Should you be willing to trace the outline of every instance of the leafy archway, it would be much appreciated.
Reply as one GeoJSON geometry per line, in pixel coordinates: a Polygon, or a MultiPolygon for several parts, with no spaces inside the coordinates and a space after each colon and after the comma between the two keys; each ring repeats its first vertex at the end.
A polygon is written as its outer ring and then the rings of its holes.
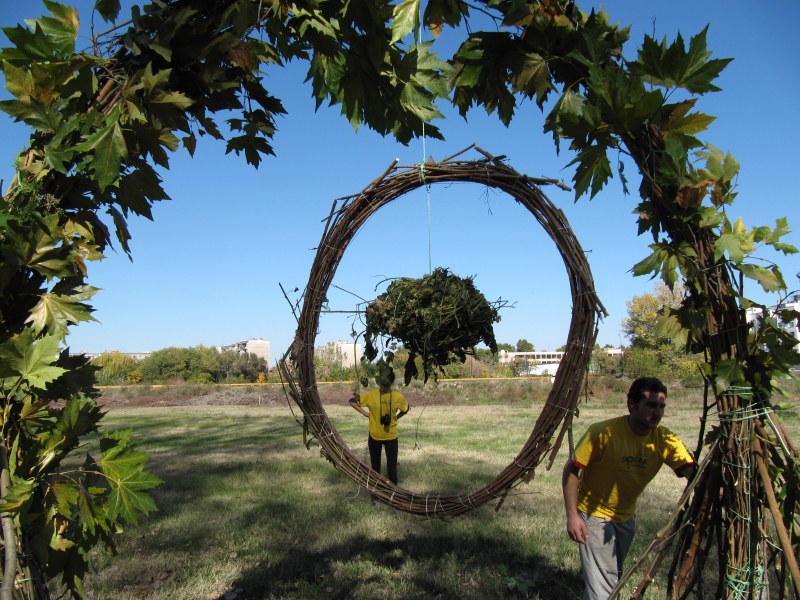
{"type": "Polygon", "coordinates": [[[539,187],[556,181],[522,175],[498,158],[478,149],[485,158],[473,161],[458,159],[463,151],[440,162],[429,161],[421,166],[398,168],[396,162],[358,194],[340,199],[336,202],[326,223],[303,297],[297,332],[293,343],[280,365],[292,397],[304,413],[304,423],[318,441],[326,458],[360,485],[387,504],[403,511],[427,517],[452,517],[472,510],[494,500],[502,501],[513,487],[532,478],[535,470],[549,451],[554,456],[576,408],[597,334],[597,321],[606,313],[597,296],[588,262],[563,213],[549,201],[539,187]],[[503,191],[527,210],[555,243],[566,268],[572,299],[572,317],[564,356],[558,367],[551,390],[528,439],[512,462],[484,487],[457,495],[443,496],[434,492],[419,494],[397,486],[365,465],[351,452],[330,421],[320,400],[315,376],[314,351],[320,316],[339,263],[352,239],[373,213],[415,189],[444,182],[466,182],[480,184],[503,191]],[[550,439],[562,423],[564,427],[554,448],[550,439]]]}
{"type": "MultiPolygon", "coordinates": [[[[100,421],[90,365],[62,347],[68,327],[91,318],[88,266],[112,243],[112,233],[99,215],[108,212],[120,246],[128,252],[127,215],[150,215],[151,204],[165,198],[155,166],[168,167],[168,153],[182,146],[192,154],[200,137],[227,138],[227,147],[255,165],[272,150],[273,118],[284,109],[263,85],[260,70],[291,60],[307,60],[314,98],[340,105],[346,118],[407,142],[437,116],[436,99],[450,100],[465,116],[476,105],[510,123],[521,97],[550,108],[543,128],[573,151],[575,196],[598,195],[612,174],[609,152],[627,154],[639,170],[638,232],[652,235],[652,254],[634,266],[634,274],[660,276],[668,285],[681,278],[688,295],[663,321],[664,332],[707,357],[703,373],[708,385],[708,409],[718,412],[717,448],[720,458],[696,485],[690,506],[676,524],[681,551],[719,545],[718,596],[734,598],[755,594],[772,566],[782,593],[791,588],[800,595],[794,522],[800,513],[800,470],[793,444],[770,416],[777,381],[797,359],[795,340],[766,317],[752,330],[745,321],[745,308],[760,306],[745,296],[744,280],[781,294],[787,287],[777,266],[760,264],[749,257],[759,243],[789,254],[797,250],[780,240],[789,230],[785,219],[768,228],[729,222],[726,210],[735,199],[736,160],[697,138],[713,119],[695,109],[701,95],[719,90],[713,81],[729,61],[710,58],[704,30],[686,42],[679,36],[671,44],[646,36],[634,60],[622,56],[628,30],[612,24],[604,11],[585,13],[571,0],[504,2],[430,0],[420,12],[420,0],[398,2],[345,1],[173,0],[136,9],[127,23],[94,37],[87,52],[74,51],[79,21],[75,10],[49,1],[50,16],[5,32],[13,45],[0,53],[8,91],[15,97],[1,108],[33,130],[27,149],[16,158],[17,175],[4,192],[0,213],[0,345],[3,412],[0,479],[5,574],[21,566],[22,595],[47,597],[46,576],[59,574],[77,595],[87,566],[85,550],[102,541],[110,543],[119,520],[133,520],[153,507],[144,492],[156,483],[124,434],[105,439],[102,458],[69,477],[62,476],[61,462],[100,421]],[[436,37],[469,20],[476,11],[493,22],[491,27],[465,27],[457,51],[445,61],[432,52],[432,42],[415,43],[409,34],[424,24],[436,37]],[[221,114],[230,117],[225,128],[214,119],[221,114]]],[[[704,577],[702,553],[676,553],[668,593],[676,598],[700,587],[704,577]]],[[[113,21],[119,2],[98,0],[98,13],[113,21]]],[[[14,577],[5,576],[0,596],[13,596],[14,577]]],[[[428,124],[424,133],[439,137],[438,129],[428,124]]]]}

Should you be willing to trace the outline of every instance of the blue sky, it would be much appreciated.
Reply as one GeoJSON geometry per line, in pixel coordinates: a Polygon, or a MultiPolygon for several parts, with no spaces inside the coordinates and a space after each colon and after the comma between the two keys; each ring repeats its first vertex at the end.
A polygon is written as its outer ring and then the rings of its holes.
{"type": "MultiPolygon", "coordinates": [[[[266,87],[283,101],[289,114],[280,119],[274,143],[277,157],[266,159],[258,171],[245,164],[243,156],[225,155],[222,143],[201,143],[193,159],[183,152],[174,155],[163,185],[173,200],[155,205],[154,220],[131,221],[133,260],[111,250],[106,260],[90,265],[89,282],[103,289],[94,300],[96,322],[74,327],[68,341],[73,351],[150,351],[169,346],[219,345],[254,337],[270,340],[273,362],[288,348],[297,326],[282,290],[303,289],[332,199],[358,192],[398,157],[402,165],[416,164],[426,156],[442,159],[474,143],[496,155],[504,154],[519,172],[571,181],[570,154],[557,155],[551,137],[542,133],[543,116],[533,103],[523,103],[513,124],[507,129],[495,117],[473,110],[466,121],[445,106],[446,118],[437,122],[447,141],[412,141],[407,147],[363,128],[355,133],[336,107],[315,110],[309,86],[303,84],[305,65],[297,64],[267,73],[266,87]]],[[[491,300],[500,298],[514,305],[503,310],[494,334],[500,343],[528,339],[538,350],[555,349],[565,342],[571,316],[570,287],[554,246],[530,215],[506,196],[470,183],[431,187],[429,236],[428,199],[423,189],[398,200],[372,217],[348,248],[333,284],[345,290],[330,293],[330,309],[355,311],[359,297],[369,299],[380,293],[384,278],[425,275],[429,265],[445,267],[462,276],[474,276],[477,287],[491,300]]],[[[616,0],[603,3],[613,21],[633,25],[627,56],[633,56],[645,32],[672,39],[679,30],[687,40],[710,22],[708,43],[715,56],[735,58],[717,82],[724,91],[702,97],[697,108],[718,118],[702,139],[733,154],[741,164],[737,201],[729,210],[732,220],[740,216],[748,226],[771,225],[782,216],[798,229],[796,144],[800,134],[794,106],[800,94],[798,63],[800,41],[792,29],[800,17],[800,2],[781,0],[760,11],[751,2],[674,0],[645,2],[616,0]]],[[[632,277],[629,269],[648,254],[649,237],[637,237],[634,210],[638,196],[625,196],[617,178],[593,200],[574,201],[573,195],[553,187],[544,191],[564,212],[587,255],[601,300],[610,314],[600,326],[598,343],[617,345],[628,299],[653,290],[653,280],[632,277]]],[[[26,145],[27,130],[0,113],[0,179],[11,180],[14,155],[26,145]]],[[[0,0],[0,26],[12,26],[46,11],[40,3],[0,0]]],[[[351,337],[352,316],[323,314],[317,344],[351,337]]],[[[797,289],[800,258],[761,254],[780,265],[790,289],[797,289]]],[[[87,24],[91,1],[73,2],[87,24]]],[[[751,283],[750,296],[770,303],[751,283]]],[[[626,170],[634,195],[639,180],[626,170]]],[[[800,246],[795,230],[785,241],[800,246]]],[[[457,34],[445,30],[441,44],[457,34]]],[[[584,9],[597,3],[579,3],[584,9]]]]}

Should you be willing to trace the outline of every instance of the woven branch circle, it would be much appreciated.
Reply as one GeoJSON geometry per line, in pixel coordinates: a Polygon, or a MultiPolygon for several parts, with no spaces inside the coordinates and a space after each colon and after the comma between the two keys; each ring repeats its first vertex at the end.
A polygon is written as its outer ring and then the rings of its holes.
{"type": "Polygon", "coordinates": [[[497,157],[475,148],[484,158],[470,161],[457,159],[472,147],[439,162],[430,161],[423,166],[397,167],[397,160],[379,177],[358,194],[335,200],[327,221],[306,286],[295,339],[279,364],[289,394],[303,412],[305,429],[317,439],[323,454],[338,468],[384,503],[402,511],[428,517],[451,517],[468,512],[492,500],[499,500],[498,508],[510,490],[523,481],[530,481],[536,468],[550,451],[553,460],[574,413],[595,342],[598,322],[606,313],[596,294],[592,276],[585,254],[570,228],[564,215],[540,190],[539,185],[557,184],[556,180],[531,178],[520,174],[497,157]],[[443,182],[468,182],[482,184],[504,191],[529,211],[553,240],[564,261],[571,289],[573,312],[564,356],[556,372],[552,389],[528,439],[514,460],[485,487],[459,495],[413,492],[396,485],[361,462],[351,451],[333,426],[321,403],[315,378],[314,349],[321,311],[342,256],[357,232],[372,214],[394,200],[420,187],[443,182]],[[560,424],[561,430],[555,443],[549,442],[560,424]]]}

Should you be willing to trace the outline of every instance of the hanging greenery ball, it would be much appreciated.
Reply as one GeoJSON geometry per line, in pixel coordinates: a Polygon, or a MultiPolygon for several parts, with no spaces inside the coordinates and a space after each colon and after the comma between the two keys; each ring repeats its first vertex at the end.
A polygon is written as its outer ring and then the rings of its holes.
{"type": "Polygon", "coordinates": [[[437,268],[432,273],[419,278],[398,278],[366,308],[365,358],[371,362],[378,354],[376,342],[381,337],[390,338],[399,342],[410,352],[405,366],[404,379],[406,385],[419,374],[415,361],[418,355],[421,359],[425,382],[432,373],[435,379],[444,366],[458,360],[464,363],[467,355],[474,354],[474,347],[482,342],[493,352],[498,352],[492,324],[500,321],[498,310],[504,303],[500,301],[491,304],[475,286],[472,277],[461,278],[444,268],[437,268]]]}

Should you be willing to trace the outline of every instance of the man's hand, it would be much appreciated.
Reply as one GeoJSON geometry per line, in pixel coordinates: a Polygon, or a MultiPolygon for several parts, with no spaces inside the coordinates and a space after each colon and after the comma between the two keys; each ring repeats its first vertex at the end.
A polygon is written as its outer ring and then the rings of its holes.
{"type": "Polygon", "coordinates": [[[577,512],[575,514],[568,517],[567,522],[567,531],[571,539],[576,542],[582,544],[586,544],[588,539],[588,530],[584,521],[577,512]]]}
{"type": "Polygon", "coordinates": [[[573,461],[569,460],[564,467],[562,477],[562,484],[564,499],[565,511],[567,518],[567,531],[571,539],[576,542],[582,544],[586,544],[588,539],[588,529],[583,519],[580,515],[577,508],[578,502],[579,476],[579,469],[573,461]]]}

